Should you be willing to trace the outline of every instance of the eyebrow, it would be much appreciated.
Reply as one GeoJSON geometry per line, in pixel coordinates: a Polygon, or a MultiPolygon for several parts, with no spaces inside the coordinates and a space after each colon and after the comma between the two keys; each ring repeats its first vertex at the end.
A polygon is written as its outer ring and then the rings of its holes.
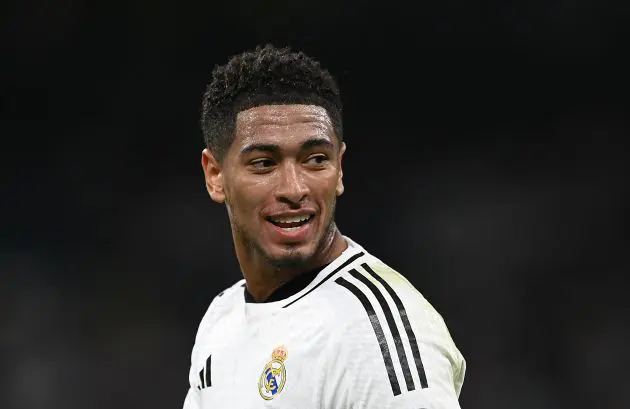
{"type": "MultiPolygon", "coordinates": [[[[275,144],[254,143],[254,144],[248,145],[241,150],[241,154],[244,154],[256,151],[275,153],[280,151],[280,146],[275,144]]],[[[322,138],[311,138],[302,143],[301,148],[303,150],[315,147],[325,147],[331,149],[335,147],[328,139],[322,138]]]]}

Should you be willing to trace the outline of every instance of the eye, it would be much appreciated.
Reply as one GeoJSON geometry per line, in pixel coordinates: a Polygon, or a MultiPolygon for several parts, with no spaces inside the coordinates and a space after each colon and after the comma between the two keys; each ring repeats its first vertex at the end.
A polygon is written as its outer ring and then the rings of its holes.
{"type": "Polygon", "coordinates": [[[262,158],[251,161],[249,165],[255,168],[256,169],[266,169],[270,168],[274,164],[272,160],[269,158],[262,158]]]}
{"type": "Polygon", "coordinates": [[[318,155],[314,155],[310,156],[307,160],[307,163],[317,165],[321,165],[325,163],[329,160],[327,156],[323,154],[316,154],[318,155]]]}

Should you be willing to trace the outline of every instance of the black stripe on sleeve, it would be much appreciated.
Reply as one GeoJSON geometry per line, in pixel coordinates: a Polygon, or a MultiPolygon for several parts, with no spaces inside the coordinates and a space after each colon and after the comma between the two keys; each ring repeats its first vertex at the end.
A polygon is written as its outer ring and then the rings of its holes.
{"type": "Polygon", "coordinates": [[[364,255],[364,252],[359,252],[351,257],[335,269],[330,273],[320,282],[303,295],[282,307],[286,308],[293,304],[307,295],[313,291],[321,285],[328,280],[335,274],[348,265],[353,262],[360,257],[364,255]]]}
{"type": "Polygon", "coordinates": [[[358,272],[354,268],[349,272],[353,277],[360,281],[367,286],[377,299],[386,318],[387,323],[392,334],[404,376],[405,381],[408,391],[414,391],[415,387],[407,358],[399,331],[389,306],[380,290],[366,277],[358,272]]]}
{"type": "Polygon", "coordinates": [[[204,377],[204,368],[202,368],[199,373],[200,383],[200,387],[199,389],[205,388],[204,377]]]}
{"type": "Polygon", "coordinates": [[[380,283],[381,283],[394,301],[397,307],[407,335],[409,339],[416,366],[420,380],[421,388],[427,388],[428,386],[427,380],[423,364],[420,356],[418,344],[413,330],[407,315],[404,305],[399,297],[392,288],[381,276],[376,273],[365,263],[360,265],[374,278],[380,283]]]}
{"type": "Polygon", "coordinates": [[[205,383],[206,387],[208,387],[212,386],[211,379],[211,355],[209,355],[206,362],[205,375],[205,383]]]}
{"type": "Polygon", "coordinates": [[[353,284],[341,277],[339,277],[334,281],[338,284],[344,287],[354,294],[363,306],[367,313],[377,339],[380,348],[387,373],[394,396],[400,395],[401,391],[394,369],[392,360],[385,336],[375,311],[368,299],[363,292],[353,284]]]}

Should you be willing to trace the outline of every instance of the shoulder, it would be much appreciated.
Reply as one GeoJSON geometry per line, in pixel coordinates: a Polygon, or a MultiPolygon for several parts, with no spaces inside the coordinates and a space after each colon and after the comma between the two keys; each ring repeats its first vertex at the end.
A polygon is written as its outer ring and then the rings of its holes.
{"type": "Polygon", "coordinates": [[[401,274],[391,267],[375,257],[369,256],[362,259],[358,265],[338,276],[334,281],[338,288],[337,292],[339,296],[344,298],[346,304],[352,304],[357,311],[364,310],[364,314],[354,314],[348,317],[348,324],[353,324],[358,320],[364,319],[365,312],[369,314],[372,310],[376,313],[383,312],[384,318],[391,313],[395,317],[399,315],[402,321],[409,321],[410,325],[424,333],[429,333],[436,337],[446,337],[450,342],[450,337],[443,318],[421,292],[401,274]]]}
{"type": "MultiPolygon", "coordinates": [[[[425,297],[406,277],[377,258],[373,257],[361,264],[361,268],[349,274],[353,280],[352,285],[359,287],[361,291],[379,307],[392,310],[393,315],[400,314],[403,325],[409,325],[423,342],[440,345],[444,352],[454,356],[459,354],[451,337],[444,318],[425,297]]],[[[352,280],[347,277],[348,283],[352,280]]]]}
{"type": "Polygon", "coordinates": [[[326,325],[338,332],[346,328],[350,329],[357,328],[356,324],[364,321],[372,313],[387,311],[394,311],[404,314],[405,319],[412,319],[415,326],[425,329],[433,329],[438,332],[445,327],[442,317],[420,292],[401,274],[391,267],[361,248],[360,252],[348,263],[343,263],[343,267],[335,270],[320,283],[321,287],[312,296],[304,298],[306,302],[296,304],[305,308],[316,309],[324,321],[334,325],[326,325]]]}
{"type": "Polygon", "coordinates": [[[202,318],[197,332],[196,341],[215,324],[214,323],[227,314],[240,302],[243,302],[243,287],[245,283],[245,279],[241,279],[233,285],[217,294],[213,299],[202,318]]]}
{"type": "Polygon", "coordinates": [[[242,300],[243,300],[243,293],[245,284],[245,280],[241,279],[231,286],[218,293],[213,299],[208,309],[215,309],[224,307],[227,305],[231,305],[242,300]]]}
{"type": "Polygon", "coordinates": [[[385,367],[395,395],[404,391],[404,385],[414,384],[423,387],[448,379],[451,386],[458,393],[462,383],[465,369],[465,361],[452,339],[443,318],[421,293],[403,275],[373,256],[367,256],[358,265],[344,272],[334,279],[340,325],[334,340],[334,347],[340,352],[339,360],[352,360],[360,367],[364,367],[366,362],[385,367]]]}
{"type": "Polygon", "coordinates": [[[416,327],[420,327],[425,330],[430,330],[438,333],[446,328],[443,318],[419,290],[407,280],[407,278],[398,272],[378,259],[372,261],[361,266],[367,274],[363,275],[372,281],[382,291],[389,296],[399,311],[405,311],[406,314],[416,327]]]}

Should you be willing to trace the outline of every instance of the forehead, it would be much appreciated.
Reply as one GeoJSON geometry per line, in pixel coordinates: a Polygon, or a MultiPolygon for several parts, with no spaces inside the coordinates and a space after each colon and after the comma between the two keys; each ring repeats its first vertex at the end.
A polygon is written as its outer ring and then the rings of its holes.
{"type": "Polygon", "coordinates": [[[313,137],[326,138],[334,143],[334,128],[326,110],[321,106],[296,104],[294,105],[267,105],[255,107],[239,112],[236,119],[235,139],[234,144],[238,146],[242,146],[252,143],[268,142],[280,145],[294,142],[298,143],[305,139],[313,137]]]}

